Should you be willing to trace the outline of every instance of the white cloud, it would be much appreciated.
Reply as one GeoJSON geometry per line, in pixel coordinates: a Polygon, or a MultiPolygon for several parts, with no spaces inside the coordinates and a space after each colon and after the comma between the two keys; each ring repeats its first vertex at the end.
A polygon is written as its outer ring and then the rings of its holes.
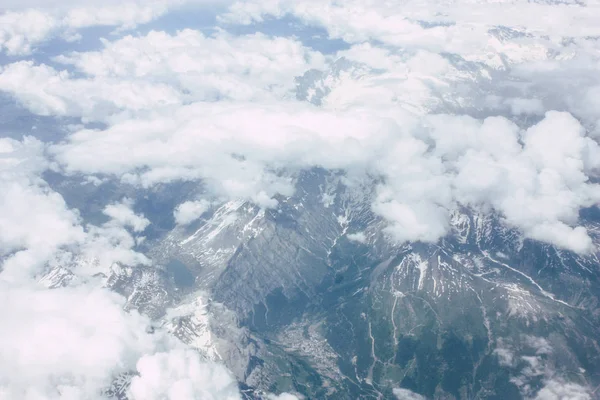
{"type": "Polygon", "coordinates": [[[120,225],[132,228],[134,232],[142,232],[150,223],[150,221],[142,215],[136,215],[132,208],[134,204],[133,199],[125,198],[119,203],[109,204],[104,208],[103,213],[111,218],[116,223],[120,225]]]}
{"type": "Polygon", "coordinates": [[[591,400],[592,398],[587,388],[575,383],[571,383],[558,380],[551,380],[546,382],[544,386],[537,394],[533,400],[591,400]]]}
{"type": "Polygon", "coordinates": [[[502,339],[498,339],[498,346],[493,352],[497,357],[501,366],[511,367],[511,371],[519,370],[510,378],[510,382],[517,386],[523,398],[534,400],[591,400],[590,388],[575,382],[570,382],[563,378],[556,370],[556,365],[546,356],[554,351],[549,341],[543,338],[529,335],[521,335],[520,345],[517,349],[504,343],[502,339]],[[517,357],[519,349],[529,351],[533,349],[536,355],[517,357]],[[543,387],[538,386],[541,381],[543,387]]]}
{"type": "Polygon", "coordinates": [[[512,114],[516,115],[525,114],[539,115],[543,115],[544,111],[544,107],[542,101],[539,99],[512,98],[511,98],[504,101],[510,108],[512,114]]]}
{"type": "Polygon", "coordinates": [[[181,103],[180,95],[173,89],[165,85],[141,81],[130,82],[108,79],[100,81],[74,78],[66,71],[58,71],[46,65],[35,65],[30,61],[21,61],[4,67],[0,72],[0,90],[14,94],[22,104],[33,112],[41,115],[64,116],[77,116],[93,120],[101,120],[125,110],[138,111],[147,110],[181,103]]]}
{"type": "Polygon", "coordinates": [[[181,204],[174,210],[174,217],[177,224],[182,225],[186,225],[196,220],[209,209],[211,203],[205,200],[201,200],[199,201],[188,201],[181,204]]]}
{"type": "Polygon", "coordinates": [[[289,393],[283,393],[279,395],[275,395],[271,394],[267,396],[268,400],[299,400],[303,398],[289,393]]]}
{"type": "Polygon", "coordinates": [[[159,353],[142,357],[137,363],[137,370],[140,375],[133,378],[129,391],[129,395],[132,400],[191,400],[195,399],[216,400],[236,400],[241,399],[238,389],[237,383],[230,373],[222,366],[216,364],[200,362],[197,353],[190,350],[186,351],[181,350],[168,353],[159,353]]]}
{"type": "Polygon", "coordinates": [[[18,54],[31,52],[31,46],[38,43],[48,38],[50,34],[58,28],[59,23],[56,19],[45,13],[33,9],[20,12],[7,12],[0,14],[0,51],[4,50],[9,54],[18,54]]]}
{"type": "Polygon", "coordinates": [[[393,388],[393,393],[397,400],[425,400],[425,397],[417,393],[413,392],[410,390],[402,388],[395,388],[394,390],[393,388]]]}
{"type": "Polygon", "coordinates": [[[260,33],[241,36],[234,36],[219,30],[212,36],[207,36],[196,30],[185,29],[174,35],[153,31],[142,37],[127,36],[114,42],[104,41],[104,48],[97,52],[77,53],[57,58],[63,63],[72,64],[88,76],[103,80],[114,78],[128,81],[159,82],[167,84],[186,93],[181,95],[186,101],[203,100],[213,101],[226,99],[251,100],[278,97],[293,97],[294,82],[293,78],[311,67],[321,67],[325,61],[322,55],[305,47],[298,41],[292,38],[270,37],[260,33]]]}
{"type": "Polygon", "coordinates": [[[154,20],[174,9],[184,6],[204,6],[225,5],[229,2],[222,0],[151,0],[147,1],[133,0],[116,1],[84,0],[73,1],[61,0],[29,0],[25,1],[5,0],[0,15],[0,52],[5,51],[10,55],[21,55],[31,53],[35,46],[56,37],[61,37],[66,40],[78,39],[77,30],[83,28],[95,26],[111,26],[120,29],[129,29],[154,20]]]}
{"type": "Polygon", "coordinates": [[[0,207],[11,211],[0,214],[0,244],[4,256],[13,252],[36,252],[42,259],[55,251],[61,246],[83,239],[83,230],[77,225],[78,215],[67,209],[61,196],[47,189],[34,186],[24,186],[13,182],[9,182],[0,188],[0,207]]]}
{"type": "Polygon", "coordinates": [[[509,349],[505,347],[497,347],[492,353],[498,357],[499,364],[502,366],[513,366],[513,361],[515,357],[514,353],[509,349]]]}
{"type": "Polygon", "coordinates": [[[3,360],[0,377],[0,398],[40,399],[52,399],[99,398],[100,390],[109,386],[114,374],[135,368],[135,362],[144,353],[153,351],[156,339],[145,333],[147,320],[133,313],[127,314],[122,309],[122,298],[107,291],[85,287],[50,290],[31,287],[17,288],[2,284],[0,312],[4,329],[0,330],[0,354],[3,360]]]}
{"type": "MultiPolygon", "coordinates": [[[[85,4],[76,7],[70,8],[64,16],[61,22],[68,28],[73,29],[94,26],[118,26],[122,28],[131,28],[137,25],[149,22],[166,13],[168,9],[168,1],[152,1],[143,2],[135,1],[128,1],[117,4],[109,2],[95,5],[85,4]]],[[[181,3],[181,1],[175,0],[174,4],[181,3]]]]}
{"type": "Polygon", "coordinates": [[[525,343],[529,346],[536,350],[536,354],[540,355],[541,354],[548,354],[552,352],[552,347],[548,341],[541,337],[537,337],[528,335],[524,337],[525,343]]]}
{"type": "Polygon", "coordinates": [[[415,118],[397,115],[398,123],[385,119],[373,110],[331,112],[300,104],[238,106],[218,103],[195,103],[167,113],[156,111],[150,119],[134,119],[115,124],[103,131],[80,130],[71,136],[69,142],[53,147],[52,151],[69,172],[113,174],[130,183],[146,186],[176,180],[202,180],[219,196],[248,198],[268,208],[276,205],[269,199],[277,193],[290,194],[292,189],[287,173],[315,165],[368,172],[383,177],[373,209],[391,223],[388,230],[397,241],[413,240],[436,241],[448,232],[449,211],[459,204],[495,209],[502,213],[509,224],[523,230],[526,236],[580,252],[591,250],[591,240],[583,227],[577,227],[579,209],[596,204],[600,198],[599,187],[589,182],[590,166],[586,159],[599,149],[597,143],[586,137],[583,127],[568,113],[549,112],[541,122],[524,131],[503,117],[489,118],[483,121],[461,116],[428,116],[415,125],[415,118]]]}
{"type": "Polygon", "coordinates": [[[101,226],[88,225],[86,228],[87,232],[85,242],[78,247],[83,257],[97,261],[96,272],[102,272],[106,271],[115,263],[133,266],[140,265],[150,265],[152,261],[142,254],[134,250],[136,243],[136,239],[124,228],[109,221],[108,223],[101,226]]]}
{"type": "Polygon", "coordinates": [[[105,48],[100,52],[75,53],[57,58],[61,62],[75,65],[84,76],[79,78],[64,70],[60,71],[46,65],[36,65],[30,61],[15,62],[0,69],[0,90],[11,93],[26,107],[37,114],[81,117],[87,120],[100,121],[126,113],[134,113],[177,106],[192,101],[213,101],[226,99],[245,100],[261,100],[293,96],[294,77],[309,68],[323,65],[323,56],[302,46],[298,41],[286,38],[272,38],[259,34],[237,37],[221,32],[210,38],[197,31],[184,30],[172,36],[162,32],[152,32],[142,37],[127,36],[114,42],[104,41],[105,48]]]}
{"type": "Polygon", "coordinates": [[[311,0],[300,2],[289,0],[239,1],[230,6],[229,12],[220,17],[223,22],[248,24],[271,17],[280,18],[289,14],[309,25],[323,26],[331,38],[340,38],[349,43],[360,43],[368,41],[379,41],[389,46],[424,49],[438,53],[452,53],[460,55],[467,60],[483,62],[495,68],[505,68],[506,62],[513,63],[546,58],[550,52],[560,48],[562,38],[582,38],[599,34],[599,29],[596,23],[599,11],[593,4],[561,4],[519,1],[509,2],[483,1],[455,1],[447,3],[433,1],[392,3],[382,3],[360,0],[352,0],[344,2],[311,0]],[[510,29],[518,30],[521,34],[513,35],[510,29]]]}
{"type": "Polygon", "coordinates": [[[125,299],[107,290],[89,286],[68,287],[50,290],[33,286],[19,287],[5,284],[0,274],[0,314],[4,329],[0,329],[0,356],[4,361],[0,367],[0,398],[4,399],[47,400],[105,399],[101,392],[109,387],[118,374],[135,371],[140,374],[133,379],[129,395],[132,400],[174,399],[240,399],[237,384],[225,367],[212,363],[200,362],[198,354],[184,348],[159,330],[151,334],[146,332],[150,321],[134,311],[124,312],[123,306],[125,299]]]}
{"type": "Polygon", "coordinates": [[[355,232],[357,233],[352,233],[347,235],[347,238],[352,241],[355,241],[361,243],[366,243],[367,239],[365,233],[363,232],[355,232]]]}
{"type": "Polygon", "coordinates": [[[150,222],[142,216],[135,215],[131,209],[132,201],[125,198],[121,203],[107,205],[104,211],[111,219],[105,224],[101,226],[88,225],[84,226],[77,210],[69,209],[62,196],[50,189],[40,175],[49,165],[44,156],[45,145],[36,139],[25,137],[22,142],[10,139],[0,139],[0,204],[3,210],[0,214],[0,242],[2,249],[1,256],[7,256],[3,263],[5,279],[10,278],[20,280],[36,274],[47,260],[60,250],[79,251],[86,257],[99,260],[100,270],[106,270],[113,262],[120,262],[128,265],[149,264],[149,259],[131,249],[135,246],[135,240],[122,226],[132,227],[134,232],[141,232],[150,222]]]}
{"type": "Polygon", "coordinates": [[[47,162],[44,158],[45,145],[34,138],[25,137],[22,142],[5,138],[0,139],[0,221],[0,256],[9,256],[4,261],[4,274],[26,275],[39,268],[44,261],[61,247],[83,241],[85,231],[79,226],[80,220],[78,213],[68,209],[62,197],[49,188],[38,176],[47,166],[47,162]]]}

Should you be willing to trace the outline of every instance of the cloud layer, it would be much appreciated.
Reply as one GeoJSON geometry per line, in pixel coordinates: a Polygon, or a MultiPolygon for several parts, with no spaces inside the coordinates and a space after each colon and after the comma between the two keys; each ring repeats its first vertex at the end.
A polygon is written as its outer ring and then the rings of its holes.
{"type": "MultiPolygon", "coordinates": [[[[209,37],[195,31],[185,30],[173,35],[157,32],[136,38],[128,36],[113,42],[104,41],[104,50],[60,56],[57,61],[76,67],[75,74],[26,61],[7,65],[0,75],[0,88],[10,93],[33,112],[43,115],[70,116],[109,124],[104,130],[85,129],[74,132],[65,143],[53,146],[50,151],[68,173],[112,175],[125,182],[146,187],[179,180],[203,180],[218,197],[247,198],[264,207],[276,207],[275,194],[291,195],[295,171],[314,166],[351,171],[383,177],[372,209],[390,222],[388,231],[395,241],[437,241],[449,231],[449,212],[460,205],[499,211],[509,225],[521,229],[526,236],[582,253],[592,250],[592,243],[584,227],[578,226],[578,210],[599,203],[600,190],[590,179],[598,171],[600,148],[585,126],[568,111],[544,111],[543,103],[537,98],[503,97],[509,77],[504,73],[497,86],[492,86],[486,67],[465,66],[427,50],[403,52],[361,44],[339,53],[348,63],[334,76],[331,72],[325,80],[308,82],[307,94],[321,92],[321,108],[294,100],[294,77],[321,68],[330,59],[290,38],[274,38],[259,34],[233,37],[223,31],[209,37]],[[491,110],[506,107],[511,115],[534,115],[539,122],[523,127],[503,116],[482,118],[435,113],[445,105],[474,108],[482,100],[491,110]],[[489,85],[492,94],[480,93],[481,85],[489,85]],[[471,81],[472,90],[463,89],[471,81]]],[[[189,203],[178,211],[188,211],[189,203]]]]}
{"type": "Polygon", "coordinates": [[[193,6],[202,9],[211,6],[228,4],[225,0],[151,0],[147,1],[133,0],[118,1],[114,0],[101,1],[97,0],[86,1],[80,0],[71,1],[57,0],[29,0],[25,1],[5,0],[0,11],[0,53],[4,52],[12,56],[20,56],[29,54],[45,42],[58,38],[68,42],[79,41],[82,37],[80,30],[84,28],[97,27],[109,27],[119,31],[132,29],[139,25],[151,22],[170,12],[186,6],[193,6]]]}

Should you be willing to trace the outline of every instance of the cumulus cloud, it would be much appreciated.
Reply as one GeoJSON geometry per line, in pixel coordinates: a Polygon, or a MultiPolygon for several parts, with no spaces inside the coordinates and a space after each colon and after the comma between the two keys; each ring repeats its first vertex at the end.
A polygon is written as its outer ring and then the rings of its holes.
{"type": "Polygon", "coordinates": [[[530,336],[529,335],[524,337],[524,342],[535,350],[537,355],[544,354],[548,354],[552,352],[552,347],[549,342],[545,339],[540,337],[530,336]]]}
{"type": "Polygon", "coordinates": [[[499,364],[502,366],[507,366],[509,367],[513,365],[513,362],[515,358],[514,352],[509,349],[504,347],[497,347],[493,352],[493,353],[498,359],[499,364]]]}
{"type": "Polygon", "coordinates": [[[59,22],[47,14],[39,11],[33,9],[20,12],[12,12],[10,11],[0,14],[0,50],[4,50],[9,54],[29,53],[33,44],[41,42],[49,37],[59,26],[59,22]]]}
{"type": "Polygon", "coordinates": [[[178,93],[172,88],[163,85],[140,81],[136,82],[128,82],[109,79],[100,81],[73,78],[67,71],[59,71],[46,65],[35,65],[30,61],[22,61],[6,66],[0,70],[0,90],[15,94],[20,103],[39,115],[54,116],[77,116],[93,120],[101,120],[125,110],[138,111],[152,109],[181,103],[178,93]]]}
{"type": "Polygon", "coordinates": [[[289,393],[284,393],[279,395],[274,395],[272,394],[268,395],[268,400],[299,400],[303,398],[289,393]]]}
{"type": "Polygon", "coordinates": [[[266,1],[238,1],[232,4],[228,12],[220,16],[222,22],[249,24],[272,17],[279,18],[291,15],[307,24],[321,26],[326,30],[331,38],[339,38],[349,43],[360,43],[370,41],[378,41],[390,46],[424,49],[438,53],[460,54],[465,60],[482,62],[495,68],[505,68],[506,64],[546,58],[548,52],[560,48],[560,39],[565,38],[579,38],[597,34],[599,29],[595,22],[599,11],[591,4],[561,4],[519,1],[509,3],[488,1],[478,1],[441,3],[436,1],[391,3],[382,3],[360,0],[344,2],[311,0],[302,2],[290,0],[270,0],[266,1]],[[538,15],[545,15],[549,19],[539,19],[538,15]],[[513,34],[517,31],[526,34],[513,34]]]}
{"type": "MultiPolygon", "coordinates": [[[[135,250],[137,242],[128,230],[111,221],[100,226],[90,225],[86,226],[86,237],[84,242],[77,247],[81,257],[95,261],[95,273],[108,271],[111,266],[115,263],[132,266],[141,265],[150,265],[152,261],[144,255],[135,250]]],[[[93,269],[90,274],[94,273],[93,269]]]]}
{"type": "Polygon", "coordinates": [[[133,0],[117,1],[113,0],[103,1],[94,0],[90,1],[40,0],[17,1],[8,0],[3,3],[3,8],[0,14],[0,52],[5,51],[10,55],[22,55],[31,53],[37,45],[56,37],[61,37],[67,41],[78,40],[80,37],[77,32],[81,28],[100,26],[116,27],[121,30],[134,28],[138,25],[150,22],[172,10],[184,6],[202,6],[229,3],[222,0],[155,0],[145,1],[133,0]]]}
{"type": "Polygon", "coordinates": [[[181,225],[185,225],[190,223],[197,219],[208,210],[210,206],[210,202],[203,200],[198,201],[188,201],[181,204],[174,210],[174,217],[177,224],[181,225]]]}
{"type": "Polygon", "coordinates": [[[184,30],[174,35],[154,31],[143,37],[127,36],[114,42],[104,41],[104,49],[98,52],[74,53],[56,58],[61,62],[74,65],[83,77],[45,65],[36,65],[30,61],[15,62],[0,69],[0,90],[11,93],[25,106],[37,114],[80,117],[85,120],[102,121],[126,113],[134,113],[174,107],[193,101],[213,101],[226,99],[245,100],[260,100],[293,96],[294,82],[292,78],[310,68],[323,65],[324,56],[304,47],[297,40],[286,38],[272,38],[262,34],[235,36],[220,32],[211,37],[194,30],[184,30]]]}
{"type": "Polygon", "coordinates": [[[201,362],[197,353],[185,349],[162,332],[147,333],[150,320],[134,311],[124,312],[123,307],[125,299],[107,290],[87,285],[49,290],[35,286],[19,287],[5,284],[0,274],[1,300],[0,313],[5,329],[0,330],[0,337],[4,344],[0,348],[0,355],[4,361],[0,369],[0,398],[13,399],[104,399],[103,392],[110,387],[119,374],[136,372],[137,376],[132,381],[129,395],[131,400],[170,399],[240,399],[237,383],[223,365],[201,362]]]}
{"type": "MultiPolygon", "coordinates": [[[[586,153],[594,151],[598,144],[587,139],[580,123],[568,113],[549,112],[541,122],[520,133],[515,126],[502,119],[487,119],[481,127],[482,131],[477,140],[480,144],[474,143],[457,160],[458,173],[456,182],[459,202],[470,204],[486,201],[503,213],[508,223],[521,229],[531,238],[550,242],[580,252],[591,250],[591,240],[583,227],[573,227],[576,223],[580,209],[598,204],[599,187],[589,182],[588,174],[593,172],[585,166],[586,153]],[[518,144],[518,140],[523,140],[523,146],[518,144]]],[[[452,145],[460,147],[460,140],[452,145]]]]}
{"type": "Polygon", "coordinates": [[[299,41],[292,38],[270,37],[260,33],[240,36],[235,36],[220,30],[211,36],[207,36],[197,30],[185,29],[173,35],[154,31],[143,37],[127,36],[114,42],[104,41],[104,48],[97,52],[76,53],[56,58],[60,62],[73,65],[82,72],[97,79],[118,78],[122,80],[141,80],[145,82],[162,82],[184,92],[181,97],[187,101],[235,99],[240,100],[252,100],[276,97],[293,97],[294,77],[311,68],[324,66],[324,55],[303,46],[299,41]]]}
{"type": "MultiPolygon", "coordinates": [[[[245,97],[232,102],[201,101],[164,108],[148,103],[152,114],[130,118],[118,117],[103,131],[84,129],[71,134],[68,142],[53,147],[52,152],[68,173],[111,174],[130,184],[145,186],[180,180],[203,180],[216,195],[231,198],[246,198],[264,207],[275,207],[278,203],[273,198],[276,194],[289,195],[293,190],[293,175],[296,170],[317,166],[357,171],[382,177],[373,206],[374,211],[389,221],[388,233],[397,241],[436,241],[449,231],[449,212],[459,204],[499,211],[510,225],[522,230],[527,237],[548,242],[582,253],[592,250],[592,243],[585,229],[577,225],[579,209],[596,205],[600,199],[600,189],[588,179],[598,167],[595,155],[600,154],[600,148],[577,119],[567,112],[548,112],[540,122],[524,130],[503,116],[482,120],[466,116],[436,114],[420,115],[391,111],[377,103],[362,102],[337,110],[288,101],[287,91],[270,93],[271,99],[281,98],[280,102],[247,103],[245,97]]],[[[128,80],[145,62],[125,61],[124,72],[98,67],[92,82],[114,73],[128,80]]],[[[47,92],[40,90],[31,109],[35,111],[54,103],[54,99],[44,99],[47,92]]],[[[11,83],[18,98],[27,99],[25,90],[21,95],[9,75],[0,74],[0,81],[11,83]]],[[[179,80],[160,83],[178,91],[179,80]]],[[[92,98],[88,110],[94,110],[103,103],[92,98]]],[[[255,87],[260,91],[266,84],[257,78],[255,87]]],[[[95,113],[84,111],[79,116],[89,118],[95,113]]],[[[68,101],[80,105],[79,101],[71,94],[68,101]]],[[[111,65],[119,65],[112,54],[111,65]]],[[[404,64],[411,64],[415,57],[410,57],[404,64]]],[[[93,53],[90,60],[96,60],[99,54],[93,53]]],[[[43,67],[28,65],[25,70],[43,67]]],[[[152,71],[154,67],[147,66],[142,71],[152,71]]],[[[239,76],[240,72],[233,69],[232,76],[239,76]]],[[[103,65],[88,60],[88,65],[103,65]]],[[[444,68],[431,73],[446,73],[444,68]]],[[[83,53],[76,59],[87,60],[83,53]]]]}
{"type": "Polygon", "coordinates": [[[497,347],[493,352],[501,366],[508,367],[513,375],[510,380],[519,390],[523,398],[534,400],[592,400],[590,388],[586,385],[563,378],[547,355],[554,351],[550,343],[546,338],[522,334],[518,343],[506,343],[503,339],[498,340],[497,347]],[[519,355],[523,349],[530,353],[532,349],[536,355],[519,355]]]}
{"type": "MultiPolygon", "coordinates": [[[[567,114],[549,113],[539,124],[523,132],[504,118],[477,119],[453,116],[426,116],[421,122],[403,113],[390,114],[395,104],[421,115],[443,104],[454,89],[443,89],[464,86],[473,75],[435,53],[441,49],[418,45],[427,49],[406,53],[361,43],[337,54],[368,68],[359,75],[340,76],[335,83],[323,81],[329,90],[322,100],[325,112],[290,103],[283,106],[246,104],[246,100],[287,101],[292,93],[292,77],[324,63],[325,58],[292,40],[254,35],[235,37],[221,31],[210,38],[190,29],[171,35],[155,31],[143,37],[126,37],[113,42],[105,41],[102,51],[64,55],[57,60],[75,66],[85,76],[76,78],[47,66],[24,62],[6,66],[0,77],[0,87],[14,95],[37,114],[78,116],[84,119],[113,121],[101,138],[92,131],[78,131],[67,145],[55,149],[68,171],[114,173],[126,182],[146,186],[176,180],[206,180],[219,195],[248,198],[266,207],[276,207],[273,195],[291,193],[291,180],[281,173],[282,164],[291,170],[317,165],[334,168],[361,169],[384,177],[385,183],[380,186],[373,209],[391,222],[388,231],[396,240],[436,241],[448,231],[448,213],[457,203],[500,210],[508,223],[523,230],[528,237],[553,243],[579,252],[589,251],[592,243],[584,228],[577,226],[578,210],[598,203],[597,188],[587,180],[598,165],[599,146],[587,134],[579,122],[567,114]],[[187,102],[233,99],[238,105],[215,104],[207,114],[199,110],[207,105],[187,102]],[[114,157],[126,146],[146,149],[134,157],[114,157]],[[160,110],[149,117],[126,118],[123,111],[137,113],[147,110],[160,110]],[[351,128],[341,120],[362,113],[351,128]],[[151,138],[160,136],[169,143],[166,148],[151,138]],[[555,162],[564,157],[574,161],[566,166],[555,162]],[[88,164],[88,154],[97,154],[96,161],[88,164]],[[561,140],[574,146],[553,146],[561,140]],[[192,160],[191,153],[205,154],[192,160]],[[276,146],[284,151],[273,155],[276,146]],[[340,107],[348,112],[341,117],[340,107]],[[174,113],[177,123],[169,119],[174,113]]],[[[542,114],[545,106],[537,97],[498,97],[512,114],[542,114]]],[[[254,9],[252,20],[272,12],[298,14],[302,19],[315,16],[291,3],[276,2],[271,10],[266,4],[254,9]]],[[[361,34],[385,36],[386,25],[376,28],[361,25],[361,34]]],[[[543,43],[537,39],[522,43],[507,33],[502,40],[531,46],[543,43]]],[[[347,14],[347,8],[336,5],[327,12],[336,18],[347,14]]],[[[234,5],[228,19],[248,5],[234,5]]],[[[381,9],[373,9],[372,18],[380,18],[381,9]]],[[[359,29],[346,21],[342,29],[359,29]]],[[[413,29],[425,29],[405,20],[413,29]]],[[[459,22],[466,16],[451,14],[459,22]]],[[[468,49],[479,55],[481,49],[468,49]]]]}
{"type": "Polygon", "coordinates": [[[394,395],[398,400],[425,400],[425,397],[408,389],[400,388],[396,388],[392,390],[394,395]]]}
{"type": "Polygon", "coordinates": [[[512,98],[510,98],[503,101],[509,106],[512,114],[517,115],[524,114],[528,114],[539,115],[544,113],[544,107],[542,101],[539,99],[512,98]]]}
{"type": "Polygon", "coordinates": [[[355,241],[361,243],[366,243],[367,239],[365,233],[363,232],[355,232],[357,233],[352,233],[347,235],[347,238],[352,241],[355,241]]]}
{"type": "MultiPolygon", "coordinates": [[[[238,400],[242,398],[238,388],[238,384],[231,373],[222,365],[201,360],[196,352],[190,349],[178,349],[168,352],[160,352],[142,357],[137,361],[136,368],[138,375],[133,378],[127,394],[131,400],[238,400]]],[[[268,393],[266,397],[270,400],[299,400],[300,398],[292,394],[284,393],[277,395],[268,393]]]]}
{"type": "Polygon", "coordinates": [[[236,381],[226,369],[222,366],[200,362],[198,355],[190,350],[186,351],[181,350],[168,353],[158,353],[140,358],[136,366],[139,376],[134,377],[129,388],[129,395],[132,400],[191,400],[199,398],[209,400],[237,400],[241,398],[236,381]]]}
{"type": "Polygon", "coordinates": [[[48,164],[44,157],[45,145],[36,139],[27,136],[21,141],[5,138],[0,139],[0,206],[2,210],[0,214],[0,257],[4,257],[4,274],[27,275],[41,266],[48,258],[61,247],[84,240],[84,231],[81,227],[78,212],[69,209],[61,196],[52,190],[38,177],[48,164]]]}
{"type": "MultiPolygon", "coordinates": [[[[366,75],[339,77],[324,97],[322,110],[289,101],[292,89],[293,76],[324,63],[323,57],[292,40],[254,35],[234,37],[222,32],[210,38],[189,29],[172,36],[157,31],[140,38],[129,37],[105,43],[102,51],[60,56],[59,61],[73,65],[86,76],[79,79],[45,66],[25,62],[8,65],[0,76],[0,88],[12,93],[25,105],[36,113],[66,115],[111,122],[104,131],[81,130],[73,134],[68,143],[52,148],[58,159],[69,172],[114,174],[125,182],[145,186],[178,180],[205,180],[217,195],[247,198],[265,207],[275,207],[274,194],[291,194],[293,171],[314,166],[359,170],[384,177],[372,209],[390,222],[388,231],[395,240],[435,241],[449,232],[448,212],[459,204],[497,209],[509,224],[523,230],[526,236],[580,252],[590,251],[592,243],[585,229],[577,226],[579,209],[598,203],[598,190],[588,179],[598,166],[599,145],[589,137],[581,124],[568,113],[550,113],[538,124],[524,131],[503,117],[480,120],[466,116],[428,115],[418,119],[408,112],[390,112],[395,104],[420,115],[442,104],[433,100],[445,86],[454,87],[466,84],[468,75],[434,52],[422,51],[407,55],[360,44],[340,53],[344,58],[367,66],[366,75]],[[122,112],[136,113],[151,109],[153,114],[127,118],[122,112]],[[217,98],[233,99],[234,103],[214,102],[217,98]],[[125,154],[127,148],[137,148],[135,154],[125,154]],[[261,104],[245,103],[249,100],[262,100],[261,104]]],[[[536,98],[511,97],[503,101],[514,114],[541,114],[544,105],[536,98]]],[[[191,202],[175,213],[184,220],[191,209],[191,202]]]]}
{"type": "Polygon", "coordinates": [[[111,218],[116,223],[123,226],[130,227],[135,232],[142,232],[150,223],[150,221],[142,215],[136,215],[132,208],[134,204],[133,200],[125,197],[121,202],[107,205],[102,212],[111,218]]]}
{"type": "Polygon", "coordinates": [[[24,279],[39,272],[45,263],[58,252],[66,250],[79,253],[88,258],[98,260],[101,269],[108,268],[113,262],[119,262],[129,265],[148,264],[149,260],[141,254],[134,251],[135,240],[124,227],[129,227],[135,232],[142,232],[150,222],[142,216],[136,215],[131,209],[132,201],[126,198],[120,203],[107,205],[103,212],[111,219],[101,226],[85,225],[79,215],[78,211],[69,208],[60,194],[54,192],[41,177],[41,173],[50,165],[44,154],[46,146],[37,139],[27,137],[20,141],[5,138],[0,140],[0,202],[3,211],[0,215],[0,242],[2,248],[0,256],[4,256],[3,265],[5,278],[24,279]]]}
{"type": "Polygon", "coordinates": [[[145,327],[148,321],[134,312],[127,314],[122,309],[123,298],[104,290],[83,287],[52,290],[37,288],[16,288],[2,284],[0,313],[5,329],[1,330],[0,336],[4,344],[0,348],[3,361],[0,382],[0,393],[3,398],[34,399],[38,398],[55,399],[98,398],[101,390],[109,386],[115,374],[133,369],[136,361],[142,354],[153,351],[156,339],[145,333],[145,327]]]}
{"type": "Polygon", "coordinates": [[[592,399],[588,389],[578,384],[565,382],[558,380],[551,380],[546,382],[543,388],[535,396],[534,400],[588,400],[592,399]]]}

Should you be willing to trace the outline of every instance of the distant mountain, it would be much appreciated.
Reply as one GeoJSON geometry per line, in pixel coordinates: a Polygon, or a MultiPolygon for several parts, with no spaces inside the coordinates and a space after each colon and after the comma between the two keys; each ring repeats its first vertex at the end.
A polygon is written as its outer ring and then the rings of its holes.
{"type": "MultiPolygon", "coordinates": [[[[600,272],[596,255],[584,257],[531,240],[506,227],[498,215],[460,208],[451,213],[452,232],[436,244],[413,243],[394,245],[384,236],[385,223],[370,210],[373,181],[348,186],[342,174],[315,169],[297,175],[295,196],[279,199],[278,209],[264,210],[242,200],[217,204],[189,227],[178,227],[143,245],[159,267],[113,267],[106,277],[106,285],[127,296],[129,306],[153,316],[156,329],[165,329],[195,348],[207,359],[223,361],[236,375],[249,399],[263,392],[297,392],[309,398],[353,399],[394,398],[393,388],[402,388],[431,399],[482,399],[531,398],[560,381],[562,389],[600,386],[600,312],[600,272]]],[[[594,210],[581,215],[590,232],[597,235],[600,219],[594,210]]],[[[69,276],[65,270],[53,270],[43,279],[55,285],[69,276]]]]}

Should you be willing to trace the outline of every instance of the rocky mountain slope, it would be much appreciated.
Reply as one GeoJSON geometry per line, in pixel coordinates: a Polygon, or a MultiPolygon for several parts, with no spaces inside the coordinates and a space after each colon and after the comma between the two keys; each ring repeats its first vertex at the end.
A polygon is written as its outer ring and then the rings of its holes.
{"type": "MultiPolygon", "coordinates": [[[[261,392],[294,392],[310,398],[352,399],[359,398],[394,398],[393,390],[401,388],[431,399],[471,399],[534,398],[557,388],[590,394],[600,383],[599,262],[595,253],[585,257],[522,237],[493,213],[485,214],[464,208],[452,212],[452,233],[436,244],[413,243],[397,245],[386,239],[385,223],[371,212],[372,180],[350,181],[342,174],[315,169],[297,175],[295,196],[279,199],[279,207],[267,211],[242,200],[215,204],[199,221],[187,227],[180,226],[142,245],[157,266],[123,267],[116,265],[106,274],[106,285],[127,296],[128,306],[154,316],[154,329],[166,329],[209,359],[222,361],[233,371],[249,396],[260,397],[261,392]]],[[[582,214],[590,233],[597,234],[599,222],[595,211],[582,214]]],[[[61,271],[54,270],[44,278],[49,282],[63,279],[61,271]]]]}

